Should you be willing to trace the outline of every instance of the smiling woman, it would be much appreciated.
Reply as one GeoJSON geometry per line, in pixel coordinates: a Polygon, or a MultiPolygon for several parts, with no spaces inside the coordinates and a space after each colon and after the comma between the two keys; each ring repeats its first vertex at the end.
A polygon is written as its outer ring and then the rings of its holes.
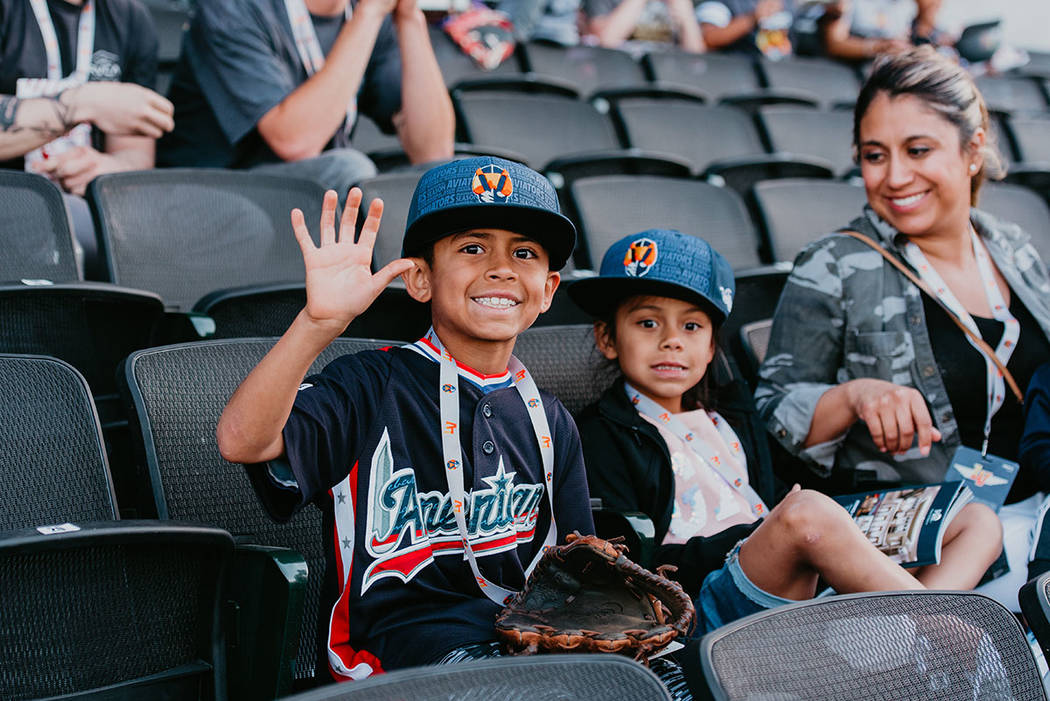
{"type": "MultiPolygon", "coordinates": [[[[879,60],[859,96],[854,117],[854,142],[868,200],[863,214],[846,227],[871,239],[866,243],[842,232],[818,240],[799,256],[778,307],[755,399],[769,430],[784,446],[843,491],[855,491],[867,483],[936,482],[951,478],[946,471],[969,448],[1015,462],[1023,423],[1021,396],[1036,368],[1050,358],[1050,289],[1046,268],[1019,227],[996,219],[975,208],[985,173],[998,173],[1000,163],[989,135],[987,108],[972,79],[958,66],[925,47],[879,60]],[[890,263],[897,263],[915,276],[916,285],[890,263]]],[[[1021,502],[1050,487],[1021,472],[1007,502],[1021,502]]]]}

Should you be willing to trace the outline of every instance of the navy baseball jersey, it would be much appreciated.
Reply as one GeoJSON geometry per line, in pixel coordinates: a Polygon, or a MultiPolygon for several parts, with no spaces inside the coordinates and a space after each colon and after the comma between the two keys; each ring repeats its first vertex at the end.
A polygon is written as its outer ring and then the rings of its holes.
{"type": "MultiPolygon", "coordinates": [[[[283,434],[289,476],[273,468],[250,468],[264,504],[275,519],[284,519],[311,501],[325,512],[326,577],[320,615],[320,671],[326,664],[336,679],[358,679],[383,670],[431,663],[458,646],[494,639],[493,621],[500,607],[482,593],[464,557],[445,474],[441,440],[438,351],[424,340],[403,348],[364,352],[339,358],[303,382],[283,434]]],[[[460,437],[463,455],[467,533],[484,578],[514,591],[523,587],[526,569],[541,549],[551,516],[545,491],[541,455],[527,410],[509,372],[490,377],[459,365],[460,437]]],[[[555,397],[542,395],[554,445],[554,508],[559,543],[570,532],[593,533],[579,434],[569,414],[555,397]]]]}

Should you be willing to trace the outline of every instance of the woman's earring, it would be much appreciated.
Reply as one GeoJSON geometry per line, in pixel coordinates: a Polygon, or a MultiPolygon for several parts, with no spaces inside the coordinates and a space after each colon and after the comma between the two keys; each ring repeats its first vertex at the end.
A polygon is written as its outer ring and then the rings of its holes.
{"type": "Polygon", "coordinates": [[[978,170],[978,165],[974,163],[970,163],[969,170],[971,174],[976,174],[978,170]]]}

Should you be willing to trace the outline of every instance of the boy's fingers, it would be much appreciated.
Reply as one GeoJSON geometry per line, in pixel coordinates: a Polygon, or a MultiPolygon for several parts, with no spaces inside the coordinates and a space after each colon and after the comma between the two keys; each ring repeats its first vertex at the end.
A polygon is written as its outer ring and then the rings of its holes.
{"type": "Polygon", "coordinates": [[[939,440],[940,435],[932,424],[932,419],[924,402],[919,394],[915,393],[912,398],[912,412],[916,426],[918,438],[918,445],[921,455],[926,456],[929,454],[931,446],[933,440],[939,440]],[[937,437],[933,438],[936,432],[937,437]]]}
{"type": "Polygon", "coordinates": [[[304,215],[300,209],[294,208],[291,212],[291,222],[294,234],[301,249],[305,255],[310,250],[314,248],[313,242],[309,234],[304,215]]]}
{"type": "Polygon", "coordinates": [[[337,194],[332,190],[327,190],[324,196],[320,221],[320,241],[322,247],[336,242],[335,228],[335,213],[338,200],[337,194]]]}
{"type": "Polygon", "coordinates": [[[381,222],[384,206],[383,200],[379,198],[374,198],[370,204],[367,216],[361,230],[358,242],[367,247],[370,251],[374,246],[381,222]]]}
{"type": "Polygon", "coordinates": [[[789,493],[793,493],[796,492],[801,491],[801,485],[797,483],[795,483],[792,487],[789,493]]]}
{"type": "Polygon", "coordinates": [[[347,241],[354,242],[354,232],[355,232],[359,209],[363,196],[363,194],[360,188],[354,187],[349,190],[340,223],[339,240],[341,242],[347,241]]]}
{"type": "Polygon", "coordinates": [[[397,277],[413,268],[415,264],[412,260],[405,258],[399,258],[389,263],[376,273],[372,278],[377,285],[377,290],[382,290],[388,285],[397,277]]]}

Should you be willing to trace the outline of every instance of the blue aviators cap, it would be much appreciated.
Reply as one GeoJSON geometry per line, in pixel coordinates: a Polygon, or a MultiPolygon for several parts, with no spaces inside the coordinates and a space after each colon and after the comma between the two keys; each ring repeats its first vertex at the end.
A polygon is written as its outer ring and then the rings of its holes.
{"type": "Polygon", "coordinates": [[[551,183],[543,176],[522,164],[495,157],[484,156],[448,162],[426,171],[418,182],[411,201],[401,256],[417,256],[428,245],[449,235],[476,228],[488,228],[509,230],[536,240],[548,253],[551,271],[561,269],[572,254],[576,237],[575,227],[560,211],[557,195],[551,183]]]}
{"type": "Polygon", "coordinates": [[[735,279],[731,266],[707,241],[675,230],[652,229],[625,237],[611,245],[604,255],[598,276],[577,281],[568,287],[568,292],[573,301],[589,314],[599,317],[607,313],[629,296],[648,295],[670,297],[696,303],[710,315],[715,323],[723,323],[731,312],[735,291],[735,279]]]}

